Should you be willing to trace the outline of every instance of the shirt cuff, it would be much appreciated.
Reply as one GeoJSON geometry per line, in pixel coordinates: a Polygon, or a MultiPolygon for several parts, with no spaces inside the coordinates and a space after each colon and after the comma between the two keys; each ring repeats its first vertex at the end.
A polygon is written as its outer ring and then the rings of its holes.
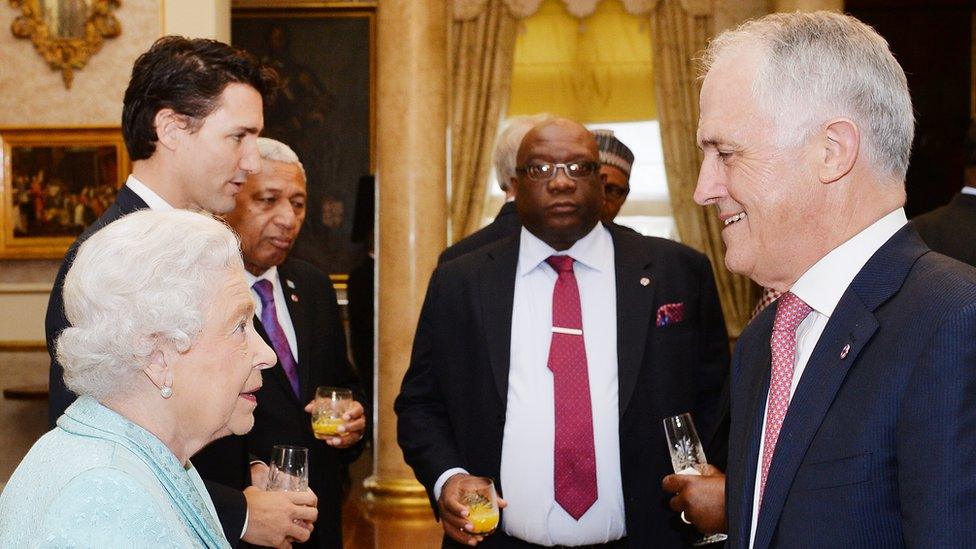
{"type": "Polygon", "coordinates": [[[444,484],[451,476],[459,473],[468,474],[468,473],[464,468],[456,467],[449,469],[440,475],[435,483],[433,490],[435,500],[439,500],[441,491],[444,484]]]}
{"type": "Polygon", "coordinates": [[[241,539],[243,539],[246,534],[247,530],[249,514],[249,510],[246,510],[245,517],[244,526],[241,533],[240,538],[241,539]]]}

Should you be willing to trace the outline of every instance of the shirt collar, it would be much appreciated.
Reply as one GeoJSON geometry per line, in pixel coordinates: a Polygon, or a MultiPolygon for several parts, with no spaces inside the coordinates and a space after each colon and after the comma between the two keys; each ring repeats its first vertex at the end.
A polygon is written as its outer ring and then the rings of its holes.
{"type": "Polygon", "coordinates": [[[790,291],[819,313],[830,317],[847,288],[866,263],[876,251],[907,223],[907,217],[903,208],[898,208],[881,218],[823,257],[799,278],[790,291]]]}
{"type": "Polygon", "coordinates": [[[270,281],[274,285],[278,284],[277,266],[272,266],[257,277],[245,269],[245,276],[248,283],[249,287],[253,287],[254,283],[260,280],[265,279],[270,281]]]}
{"type": "Polygon", "coordinates": [[[962,194],[972,195],[976,195],[976,187],[968,186],[964,186],[961,191],[962,194]]]}
{"type": "Polygon", "coordinates": [[[613,268],[613,242],[610,233],[602,223],[598,223],[586,236],[576,241],[569,249],[561,252],[557,251],[537,237],[523,226],[520,235],[520,248],[517,272],[519,276],[523,276],[536,268],[549,257],[553,255],[570,255],[576,262],[594,270],[602,272],[613,268]]]}
{"type": "Polygon", "coordinates": [[[175,209],[161,197],[142,182],[137,179],[134,175],[130,174],[127,179],[126,184],[134,193],[146,203],[150,210],[157,211],[165,211],[175,209]]]}

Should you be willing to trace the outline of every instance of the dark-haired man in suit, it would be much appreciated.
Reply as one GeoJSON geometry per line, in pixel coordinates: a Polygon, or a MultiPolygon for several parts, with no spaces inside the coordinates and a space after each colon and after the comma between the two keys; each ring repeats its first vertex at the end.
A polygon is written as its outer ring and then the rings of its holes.
{"type": "Polygon", "coordinates": [[[398,440],[408,464],[426,488],[445,532],[445,547],[481,543],[488,547],[585,546],[618,547],[681,547],[685,543],[683,527],[660,493],[659,480],[672,470],[661,418],[691,411],[707,432],[727,370],[728,342],[708,259],[682,244],[604,226],[600,221],[604,198],[596,140],[581,124],[565,119],[552,119],[533,127],[518,148],[517,176],[512,181],[522,228],[518,233],[440,265],[432,276],[415,338],[412,359],[394,407],[398,415],[398,440]],[[497,532],[487,537],[473,533],[460,500],[459,483],[469,475],[492,477],[507,505],[497,532]]]}
{"type": "Polygon", "coordinates": [[[362,452],[361,440],[365,427],[362,391],[358,377],[347,359],[346,340],[333,287],[327,274],[301,260],[287,258],[306,215],[306,189],[305,172],[296,154],[286,145],[270,139],[257,138],[262,166],[258,173],[249,174],[242,191],[236,198],[236,207],[224,217],[240,237],[246,273],[255,304],[255,328],[279,356],[278,364],[264,373],[264,385],[255,395],[258,401],[253,429],[246,436],[226,438],[220,442],[225,446],[210,456],[206,448],[195,459],[202,473],[220,470],[227,445],[245,445],[250,454],[263,461],[270,461],[272,447],[281,443],[309,448],[309,486],[318,496],[318,520],[309,540],[301,546],[335,549],[341,549],[342,468],[362,452]],[[318,441],[312,433],[309,404],[318,386],[350,388],[355,396],[339,435],[318,441]],[[207,463],[201,463],[199,457],[207,457],[207,463]]]}
{"type": "MultiPolygon", "coordinates": [[[[52,425],[76,397],[63,385],[63,370],[54,352],[54,343],[61,331],[69,325],[63,308],[62,285],[80,244],[93,233],[126,214],[143,209],[162,210],[180,208],[222,213],[232,210],[246,174],[260,170],[256,139],[263,126],[262,103],[275,86],[275,75],[248,54],[217,41],[169,36],[162,38],[136,60],[123,102],[122,132],[132,164],[132,172],[112,206],[72,244],[65,257],[53,287],[46,316],[47,347],[51,357],[49,415],[52,425]]],[[[240,491],[250,483],[246,476],[246,454],[235,455],[228,466],[235,469],[244,462],[245,468],[237,490],[204,477],[227,540],[236,547],[241,539],[259,545],[279,546],[291,539],[307,539],[310,530],[293,521],[315,521],[315,495],[310,493],[272,493],[252,486],[240,491]]]]}

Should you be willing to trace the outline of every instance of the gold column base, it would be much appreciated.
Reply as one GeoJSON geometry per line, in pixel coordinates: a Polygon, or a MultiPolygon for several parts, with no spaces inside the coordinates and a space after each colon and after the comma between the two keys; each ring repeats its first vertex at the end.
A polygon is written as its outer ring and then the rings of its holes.
{"type": "Polygon", "coordinates": [[[362,482],[367,493],[362,497],[370,507],[379,510],[395,512],[399,514],[413,514],[419,511],[428,516],[431,514],[430,501],[427,497],[427,493],[422,484],[411,478],[382,478],[377,475],[372,475],[362,482]]]}

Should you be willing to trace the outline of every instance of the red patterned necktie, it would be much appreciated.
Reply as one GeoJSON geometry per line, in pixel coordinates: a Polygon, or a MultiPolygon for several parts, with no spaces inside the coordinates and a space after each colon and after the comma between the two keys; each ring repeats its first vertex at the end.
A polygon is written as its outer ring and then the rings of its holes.
{"type": "Polygon", "coordinates": [[[772,361],[770,386],[768,394],[764,444],[762,458],[760,489],[760,502],[761,502],[771,462],[780,432],[789,404],[796,357],[796,329],[813,309],[790,291],[779,297],[770,343],[772,361]]]}
{"type": "Polygon", "coordinates": [[[553,293],[552,316],[553,325],[548,365],[553,374],[555,414],[554,465],[554,485],[556,502],[578,521],[597,499],[596,466],[591,401],[582,326],[580,296],[573,270],[574,261],[569,255],[550,256],[546,261],[558,274],[553,293]]]}

